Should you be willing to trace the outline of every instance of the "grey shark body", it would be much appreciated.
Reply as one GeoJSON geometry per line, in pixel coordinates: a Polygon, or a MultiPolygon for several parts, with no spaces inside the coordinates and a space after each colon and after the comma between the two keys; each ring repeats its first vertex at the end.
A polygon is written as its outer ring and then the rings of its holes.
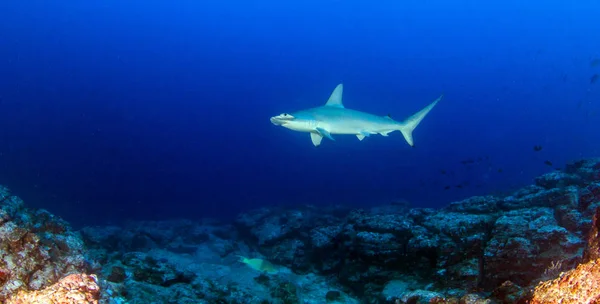
{"type": "Polygon", "coordinates": [[[378,134],[385,136],[394,131],[400,131],[409,145],[414,146],[412,132],[433,107],[441,100],[441,96],[426,107],[411,116],[402,122],[395,121],[390,116],[380,116],[345,108],[342,101],[343,89],[343,85],[339,84],[334,90],[326,104],[322,106],[298,111],[293,113],[284,113],[270,118],[272,123],[295,131],[310,133],[311,139],[314,146],[320,146],[323,136],[334,141],[333,134],[342,134],[355,135],[360,141],[373,134],[378,134]]]}

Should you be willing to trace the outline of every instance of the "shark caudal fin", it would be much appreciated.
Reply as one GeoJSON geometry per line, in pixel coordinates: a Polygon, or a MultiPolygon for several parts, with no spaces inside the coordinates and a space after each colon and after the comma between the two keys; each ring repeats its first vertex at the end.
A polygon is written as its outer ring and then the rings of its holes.
{"type": "Polygon", "coordinates": [[[420,111],[414,114],[402,122],[400,124],[399,129],[407,142],[410,146],[414,146],[413,138],[412,134],[414,130],[424,118],[442,98],[444,96],[442,95],[420,111]]]}

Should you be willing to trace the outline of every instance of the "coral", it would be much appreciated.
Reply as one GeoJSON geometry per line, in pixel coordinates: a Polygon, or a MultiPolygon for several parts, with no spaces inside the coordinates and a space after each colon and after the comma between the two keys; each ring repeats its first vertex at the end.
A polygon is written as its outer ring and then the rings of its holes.
{"type": "Polygon", "coordinates": [[[25,207],[21,199],[10,194],[8,188],[0,187],[0,301],[4,301],[9,296],[20,291],[40,290],[56,282],[62,277],[68,274],[86,272],[88,265],[85,260],[83,243],[77,234],[73,232],[67,223],[44,210],[32,210],[25,207]]]}
{"type": "Polygon", "coordinates": [[[600,303],[600,270],[600,237],[599,233],[600,227],[600,208],[597,208],[594,214],[591,228],[589,232],[588,243],[583,258],[584,263],[578,265],[575,269],[562,273],[555,279],[539,283],[535,288],[530,304],[553,303],[600,303]]]}
{"type": "Polygon", "coordinates": [[[575,304],[599,303],[600,301],[600,273],[600,258],[578,266],[573,270],[564,273],[554,280],[543,282],[536,287],[530,304],[570,303],[575,304]]]}
{"type": "Polygon", "coordinates": [[[25,304],[29,303],[50,304],[98,304],[100,289],[97,283],[97,279],[94,275],[78,274],[71,274],[60,280],[56,283],[42,290],[36,291],[26,291],[22,290],[9,298],[5,303],[8,304],[25,304]]]}

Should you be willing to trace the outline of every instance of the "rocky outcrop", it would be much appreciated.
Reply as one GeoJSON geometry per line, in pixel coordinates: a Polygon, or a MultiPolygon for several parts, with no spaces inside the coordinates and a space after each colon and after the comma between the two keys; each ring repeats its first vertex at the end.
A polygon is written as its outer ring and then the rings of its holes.
{"type": "Polygon", "coordinates": [[[373,297],[393,280],[405,282],[408,290],[433,290],[447,296],[458,296],[468,290],[494,292],[499,296],[512,290],[511,297],[527,297],[526,289],[565,270],[574,268],[581,260],[591,222],[591,215],[600,202],[600,160],[586,160],[570,163],[563,172],[551,172],[536,179],[535,184],[503,197],[490,196],[476,197],[453,203],[440,210],[416,208],[401,208],[400,212],[380,212],[381,207],[370,210],[353,210],[345,216],[335,216],[323,210],[316,215],[302,210],[286,211],[263,209],[258,212],[240,216],[236,224],[244,241],[266,256],[286,256],[277,262],[290,268],[332,275],[356,295],[373,297]]]}
{"type": "Polygon", "coordinates": [[[597,208],[593,218],[592,225],[589,234],[587,247],[583,259],[584,263],[578,265],[575,269],[562,273],[555,279],[542,282],[536,286],[532,297],[531,304],[571,303],[575,304],[600,303],[600,251],[597,249],[600,248],[600,208],[597,208]]]}
{"type": "Polygon", "coordinates": [[[48,287],[69,274],[85,272],[89,266],[84,257],[84,250],[83,243],[77,234],[73,232],[67,223],[44,210],[31,210],[25,207],[21,199],[10,194],[8,188],[0,187],[0,302],[4,301],[11,295],[21,291],[35,291],[48,287]]]}
{"type": "Polygon", "coordinates": [[[10,304],[45,303],[76,304],[98,304],[98,300],[100,296],[100,289],[97,283],[97,279],[94,275],[76,274],[71,274],[60,280],[56,283],[39,291],[27,291],[21,290],[16,294],[10,297],[5,303],[10,304]]]}
{"type": "Polygon", "coordinates": [[[559,299],[598,299],[597,290],[600,256],[600,160],[587,160],[570,163],[564,171],[550,173],[536,178],[535,184],[505,196],[479,196],[452,203],[443,209],[410,208],[405,202],[366,209],[306,206],[291,208],[263,208],[240,215],[232,225],[209,220],[196,222],[185,220],[132,222],[119,226],[87,227],[76,233],[63,221],[43,210],[31,210],[24,207],[21,200],[0,187],[0,301],[8,303],[25,303],[29,301],[68,303],[117,303],[121,302],[200,303],[360,303],[488,303],[491,299],[503,303],[558,303],[559,299]],[[240,263],[240,255],[254,261],[264,260],[275,265],[270,273],[262,273],[248,263],[240,263]]]}

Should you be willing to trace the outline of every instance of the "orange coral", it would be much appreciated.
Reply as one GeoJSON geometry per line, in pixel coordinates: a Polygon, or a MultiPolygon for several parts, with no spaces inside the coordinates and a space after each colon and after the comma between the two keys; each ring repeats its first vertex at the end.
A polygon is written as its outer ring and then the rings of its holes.
{"type": "Polygon", "coordinates": [[[551,281],[542,282],[535,288],[533,298],[530,303],[533,304],[566,303],[575,304],[579,303],[583,304],[600,303],[600,258],[580,265],[575,269],[561,274],[558,278],[551,281]]]}
{"type": "Polygon", "coordinates": [[[29,303],[52,304],[97,304],[98,302],[100,289],[96,282],[97,280],[95,275],[77,274],[70,274],[55,284],[39,291],[21,291],[7,300],[6,304],[25,304],[29,303]]]}

